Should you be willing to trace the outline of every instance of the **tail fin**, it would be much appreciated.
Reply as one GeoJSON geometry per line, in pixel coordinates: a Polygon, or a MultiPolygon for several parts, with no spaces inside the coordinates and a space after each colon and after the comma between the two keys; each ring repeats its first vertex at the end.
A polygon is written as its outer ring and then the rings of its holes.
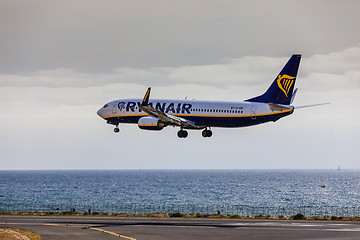
{"type": "Polygon", "coordinates": [[[252,102],[256,102],[271,103],[289,105],[291,102],[294,87],[299,66],[301,57],[302,56],[298,54],[294,54],[289,60],[279,74],[265,93],[259,96],[246,100],[244,101],[252,102]]]}

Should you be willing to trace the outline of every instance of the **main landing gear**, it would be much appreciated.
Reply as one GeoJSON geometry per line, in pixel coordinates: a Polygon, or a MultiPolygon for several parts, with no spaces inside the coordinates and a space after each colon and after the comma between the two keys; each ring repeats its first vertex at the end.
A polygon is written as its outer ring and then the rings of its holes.
{"type": "MultiPolygon", "coordinates": [[[[177,134],[179,138],[186,138],[188,136],[188,132],[186,130],[180,129],[182,130],[179,130],[177,134]]],[[[202,136],[206,138],[207,137],[211,137],[212,135],[212,131],[209,129],[204,129],[202,132],[202,136]]]]}
{"type": "Polygon", "coordinates": [[[212,135],[212,131],[209,129],[204,129],[202,132],[202,136],[206,138],[207,137],[211,137],[212,135]]]}
{"type": "Polygon", "coordinates": [[[180,129],[182,130],[179,130],[177,134],[179,138],[186,138],[188,136],[188,132],[186,130],[180,129]]]}
{"type": "Polygon", "coordinates": [[[117,124],[115,128],[114,127],[114,132],[117,133],[121,130],[117,127],[119,126],[117,124]]]}

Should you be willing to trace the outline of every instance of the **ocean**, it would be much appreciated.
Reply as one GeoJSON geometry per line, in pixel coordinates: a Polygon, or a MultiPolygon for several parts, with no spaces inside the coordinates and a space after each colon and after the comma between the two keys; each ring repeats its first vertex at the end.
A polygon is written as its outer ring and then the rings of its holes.
{"type": "Polygon", "coordinates": [[[125,204],[168,205],[195,205],[202,206],[207,205],[232,206],[273,207],[297,207],[301,206],[314,207],[345,207],[360,208],[360,170],[63,170],[52,171],[0,171],[0,204],[39,205],[83,204],[92,205],[99,204],[116,205],[125,204]]]}

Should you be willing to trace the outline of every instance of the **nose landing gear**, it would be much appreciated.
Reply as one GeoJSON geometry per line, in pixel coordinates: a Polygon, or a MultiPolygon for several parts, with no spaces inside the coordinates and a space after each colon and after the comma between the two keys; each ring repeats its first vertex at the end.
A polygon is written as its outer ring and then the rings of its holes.
{"type": "Polygon", "coordinates": [[[211,137],[212,135],[212,131],[209,129],[210,130],[206,129],[202,131],[202,136],[206,138],[207,137],[211,137]]]}
{"type": "Polygon", "coordinates": [[[117,124],[115,128],[114,127],[114,132],[117,133],[121,130],[117,127],[119,126],[117,124]]]}

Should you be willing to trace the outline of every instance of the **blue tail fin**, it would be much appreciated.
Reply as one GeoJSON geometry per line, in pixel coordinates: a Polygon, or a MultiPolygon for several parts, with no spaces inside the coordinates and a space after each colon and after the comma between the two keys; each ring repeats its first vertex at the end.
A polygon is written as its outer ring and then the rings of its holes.
{"type": "Polygon", "coordinates": [[[301,57],[302,56],[298,54],[294,54],[289,60],[279,74],[265,93],[259,96],[246,100],[244,101],[252,102],[256,102],[271,103],[289,105],[293,94],[293,91],[299,66],[301,57]]]}

